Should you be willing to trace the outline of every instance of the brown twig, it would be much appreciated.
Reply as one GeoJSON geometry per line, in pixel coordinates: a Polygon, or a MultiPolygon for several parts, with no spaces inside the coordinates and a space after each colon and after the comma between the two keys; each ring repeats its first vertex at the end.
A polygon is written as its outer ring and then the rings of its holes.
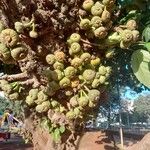
{"type": "Polygon", "coordinates": [[[88,44],[89,45],[96,46],[102,49],[106,46],[104,45],[99,44],[95,43],[92,43],[83,39],[81,39],[82,42],[88,44]]]}
{"type": "Polygon", "coordinates": [[[14,81],[22,79],[29,77],[28,76],[26,72],[24,72],[22,73],[9,75],[5,75],[1,77],[0,76],[0,80],[14,81]]]}

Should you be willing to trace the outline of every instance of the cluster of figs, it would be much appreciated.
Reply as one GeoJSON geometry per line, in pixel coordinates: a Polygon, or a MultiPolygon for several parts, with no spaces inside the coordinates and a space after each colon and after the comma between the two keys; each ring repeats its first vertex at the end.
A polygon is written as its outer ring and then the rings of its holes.
{"type": "Polygon", "coordinates": [[[27,48],[26,47],[26,46],[21,43],[20,44],[19,37],[18,33],[14,30],[9,28],[5,28],[5,27],[1,21],[0,23],[0,60],[4,62],[5,63],[12,63],[16,61],[22,60],[23,59],[27,56],[28,52],[27,48]]]}
{"type": "Polygon", "coordinates": [[[26,99],[26,103],[30,106],[36,105],[35,109],[39,113],[47,112],[49,109],[53,109],[56,112],[64,113],[68,119],[75,119],[79,117],[82,117],[82,113],[88,108],[92,108],[96,106],[99,100],[100,94],[100,90],[96,90],[101,86],[108,84],[107,79],[109,78],[111,71],[111,67],[102,65],[100,58],[89,53],[84,51],[80,44],[81,36],[77,33],[73,33],[69,38],[68,48],[68,52],[70,56],[69,59],[63,51],[55,51],[54,54],[48,54],[45,59],[49,66],[50,67],[43,71],[43,76],[47,77],[47,84],[45,88],[41,90],[35,89],[31,89],[26,99]],[[62,106],[62,100],[57,100],[58,91],[64,91],[65,99],[62,99],[68,103],[66,106],[62,106]]]}
{"type": "Polygon", "coordinates": [[[139,32],[137,29],[137,25],[136,21],[132,19],[127,21],[126,24],[114,27],[113,23],[114,15],[115,1],[117,0],[106,0],[98,1],[94,2],[93,0],[85,0],[83,3],[82,8],[84,9],[85,13],[81,12],[80,22],[79,25],[81,29],[86,31],[86,36],[91,39],[96,38],[101,41],[104,45],[113,46],[117,46],[117,45],[123,49],[127,49],[129,48],[131,44],[135,43],[139,38],[139,32]]]}
{"type": "Polygon", "coordinates": [[[16,100],[21,100],[22,98],[22,94],[21,93],[23,89],[23,86],[22,88],[18,82],[14,82],[10,83],[8,81],[4,80],[0,80],[0,89],[2,89],[4,91],[5,95],[5,96],[9,98],[9,100],[15,101],[16,100]]]}
{"type": "MultiPolygon", "coordinates": [[[[100,0],[102,1],[85,0],[82,5],[82,9],[86,12],[81,15],[79,24],[80,30],[76,32],[71,34],[67,41],[67,45],[68,47],[65,51],[61,50],[57,50],[44,56],[47,69],[42,72],[42,76],[46,82],[44,86],[38,88],[34,88],[30,90],[26,96],[25,102],[30,109],[34,109],[40,117],[42,113],[42,115],[46,116],[52,123],[52,117],[48,117],[52,111],[54,116],[56,114],[60,114],[67,120],[71,121],[75,119],[82,118],[90,111],[88,110],[97,106],[99,102],[101,94],[101,89],[106,86],[109,82],[108,80],[111,74],[111,67],[103,64],[103,58],[99,57],[98,52],[89,51],[84,49],[83,41],[81,37],[85,32],[86,39],[97,39],[101,41],[103,45],[107,45],[108,48],[105,54],[106,59],[107,58],[111,57],[113,52],[110,48],[117,45],[123,49],[129,48],[131,44],[137,41],[139,37],[139,32],[137,29],[137,24],[135,20],[128,20],[125,24],[114,27],[112,18],[114,17],[114,12],[115,0],[100,0]],[[81,35],[81,31],[83,31],[81,35]]],[[[36,38],[39,36],[35,30],[36,25],[34,24],[34,20],[32,20],[27,23],[19,22],[15,22],[15,30],[7,28],[0,22],[0,59],[5,63],[22,60],[27,56],[28,52],[27,47],[20,43],[18,34],[22,33],[26,30],[29,31],[29,36],[32,38],[36,38]]],[[[8,97],[13,100],[19,99],[21,88],[18,83],[11,83],[11,84],[4,80],[0,80],[0,86],[3,91],[8,94],[8,97]]]]}

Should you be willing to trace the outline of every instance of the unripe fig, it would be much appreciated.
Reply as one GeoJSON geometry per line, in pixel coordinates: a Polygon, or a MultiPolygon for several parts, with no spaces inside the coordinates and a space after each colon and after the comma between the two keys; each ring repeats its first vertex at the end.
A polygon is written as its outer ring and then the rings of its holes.
{"type": "Polygon", "coordinates": [[[132,31],[133,37],[133,41],[135,42],[139,40],[140,34],[138,30],[134,30],[132,31]]]}
{"type": "Polygon", "coordinates": [[[77,68],[82,65],[82,60],[80,58],[76,57],[75,58],[71,60],[71,66],[75,67],[76,68],[77,68]]]}
{"type": "Polygon", "coordinates": [[[51,76],[53,80],[59,81],[60,80],[64,77],[64,76],[63,72],[57,69],[53,71],[51,76]]]}
{"type": "Polygon", "coordinates": [[[121,35],[119,34],[117,33],[119,32],[115,32],[111,33],[108,37],[105,42],[106,42],[106,44],[110,45],[114,45],[120,43],[121,39],[121,35]]]}
{"type": "Polygon", "coordinates": [[[77,107],[75,108],[73,109],[75,110],[73,110],[77,118],[78,117],[79,117],[81,113],[80,109],[77,107]]]}
{"type": "Polygon", "coordinates": [[[132,43],[131,42],[127,42],[121,41],[120,44],[120,48],[124,49],[128,49],[132,43]]]}
{"type": "Polygon", "coordinates": [[[46,57],[46,61],[49,65],[53,65],[56,61],[56,59],[54,55],[52,54],[48,54],[46,57]]]}
{"type": "Polygon", "coordinates": [[[43,105],[41,104],[39,105],[37,105],[35,109],[37,111],[35,112],[42,113],[43,111],[43,105]]]}
{"type": "Polygon", "coordinates": [[[100,76],[100,79],[99,80],[101,84],[104,84],[106,80],[106,77],[104,76],[100,76]]]}
{"type": "Polygon", "coordinates": [[[75,75],[77,71],[74,67],[70,66],[68,67],[64,70],[64,72],[65,76],[70,79],[75,76],[75,75]]]}
{"type": "Polygon", "coordinates": [[[44,89],[44,93],[45,93],[49,96],[53,96],[54,95],[56,91],[51,87],[49,85],[44,89]]]}
{"type": "Polygon", "coordinates": [[[48,83],[49,88],[50,87],[55,91],[59,90],[60,88],[58,83],[54,81],[52,81],[48,83]]]}
{"type": "Polygon", "coordinates": [[[1,88],[4,92],[8,94],[12,93],[13,89],[11,85],[10,84],[6,84],[1,87],[1,88]]]}
{"type": "Polygon", "coordinates": [[[40,104],[45,101],[48,100],[48,96],[42,91],[41,90],[38,94],[38,99],[34,102],[39,105],[40,104]]]}
{"type": "Polygon", "coordinates": [[[61,51],[55,51],[54,55],[55,55],[56,60],[59,62],[63,62],[65,59],[65,53],[61,51]]]}
{"type": "Polygon", "coordinates": [[[60,113],[62,113],[66,111],[65,107],[61,106],[58,108],[60,109],[60,113]]]}
{"type": "Polygon", "coordinates": [[[91,20],[91,23],[92,27],[98,28],[98,27],[102,26],[102,19],[98,16],[93,16],[91,20]]]}
{"type": "Polygon", "coordinates": [[[106,28],[104,27],[100,27],[98,28],[94,31],[94,32],[95,37],[99,37],[97,38],[102,39],[106,37],[108,33],[106,28]]]}
{"type": "Polygon", "coordinates": [[[76,117],[75,113],[71,110],[66,113],[66,117],[71,120],[76,118],[76,117]]]}
{"type": "Polygon", "coordinates": [[[91,55],[88,53],[83,53],[80,57],[80,59],[84,62],[89,62],[91,58],[91,55]]]}
{"type": "Polygon", "coordinates": [[[89,99],[87,97],[83,96],[78,99],[79,106],[84,107],[86,107],[88,105],[89,99]]]}
{"type": "Polygon", "coordinates": [[[97,89],[93,89],[89,91],[88,94],[89,100],[95,103],[96,101],[97,103],[100,97],[100,91],[96,90],[97,89]]]}
{"type": "Polygon", "coordinates": [[[59,70],[63,70],[64,68],[64,64],[59,62],[55,62],[53,65],[54,69],[57,70],[58,69],[59,70]]]}
{"type": "Polygon", "coordinates": [[[59,104],[57,101],[52,99],[51,104],[53,108],[57,107],[59,104]]]}
{"type": "Polygon", "coordinates": [[[114,5],[114,4],[116,0],[103,0],[102,3],[106,6],[110,7],[110,6],[114,5]]]}
{"type": "Polygon", "coordinates": [[[49,101],[45,101],[41,104],[43,108],[42,112],[46,112],[50,109],[51,103],[49,101]]]}
{"type": "Polygon", "coordinates": [[[65,77],[61,80],[60,80],[59,84],[61,88],[65,88],[69,86],[70,86],[71,82],[70,79],[69,79],[66,77],[65,77]]]}
{"type": "Polygon", "coordinates": [[[86,69],[83,73],[83,78],[88,81],[92,81],[91,82],[94,80],[96,73],[95,71],[90,69],[86,69]]]}
{"type": "Polygon", "coordinates": [[[127,28],[127,29],[132,30],[136,30],[137,28],[137,24],[135,20],[131,19],[132,20],[128,20],[126,24],[127,28]]]}
{"type": "Polygon", "coordinates": [[[14,101],[17,100],[18,100],[19,96],[19,95],[16,91],[15,93],[9,94],[9,99],[14,101]]]}
{"type": "Polygon", "coordinates": [[[69,102],[70,103],[72,107],[74,107],[78,106],[78,97],[79,99],[78,95],[76,95],[72,97],[69,102]]]}
{"type": "Polygon", "coordinates": [[[105,75],[107,72],[106,67],[104,66],[100,66],[99,68],[99,72],[101,75],[105,75]]]}
{"type": "Polygon", "coordinates": [[[75,54],[79,52],[80,52],[81,48],[80,44],[76,42],[75,42],[73,43],[72,43],[70,48],[69,51],[70,54],[75,54]]]}
{"type": "Polygon", "coordinates": [[[28,52],[27,48],[25,46],[21,45],[19,45],[19,46],[11,50],[11,56],[14,58],[12,59],[19,61],[17,60],[22,60],[23,59],[27,56],[28,52]]]}
{"type": "Polygon", "coordinates": [[[126,29],[122,31],[121,34],[121,41],[128,43],[126,42],[132,42],[133,39],[133,35],[131,30],[126,29]]]}
{"type": "Polygon", "coordinates": [[[20,22],[15,22],[14,26],[15,24],[15,28],[18,33],[22,33],[24,29],[24,27],[22,23],[20,22]]]}
{"type": "Polygon", "coordinates": [[[38,93],[38,89],[31,89],[29,92],[29,97],[30,95],[31,99],[36,100],[37,98],[38,93]]]}
{"type": "Polygon", "coordinates": [[[81,36],[77,33],[73,33],[72,35],[71,33],[70,40],[73,42],[77,42],[77,43],[81,40],[81,36]]]}
{"type": "Polygon", "coordinates": [[[109,74],[112,72],[112,68],[110,66],[106,66],[108,67],[105,67],[107,71],[108,75],[109,74]]]}
{"type": "Polygon", "coordinates": [[[91,14],[94,16],[100,16],[102,14],[103,10],[103,9],[102,5],[96,5],[92,6],[91,10],[91,14]]]}
{"type": "Polygon", "coordinates": [[[96,74],[95,79],[99,79],[101,75],[99,72],[96,72],[96,74]]]}
{"type": "Polygon", "coordinates": [[[29,32],[29,36],[32,38],[37,38],[38,37],[38,33],[37,32],[32,30],[32,31],[29,32]]]}
{"type": "Polygon", "coordinates": [[[94,58],[96,59],[92,59],[90,63],[92,64],[90,65],[96,66],[100,65],[100,58],[94,58]]]}
{"type": "Polygon", "coordinates": [[[106,23],[107,22],[111,19],[111,15],[109,11],[106,10],[106,6],[104,10],[102,13],[101,17],[102,21],[106,23]]]}
{"type": "Polygon", "coordinates": [[[102,7],[100,8],[104,9],[104,6],[101,1],[96,1],[95,4],[95,6],[102,7]]]}
{"type": "Polygon", "coordinates": [[[100,80],[98,79],[94,79],[92,83],[92,87],[95,88],[97,88],[100,84],[100,80]]]}
{"type": "Polygon", "coordinates": [[[32,106],[34,103],[34,99],[31,98],[33,97],[27,96],[25,102],[30,106],[32,106]]]}
{"type": "MultiPolygon", "coordinates": [[[[55,76],[56,74],[54,71],[47,69],[43,71],[42,74],[43,76],[48,78],[49,82],[50,81],[53,79],[54,80],[52,77],[53,73],[55,76]]],[[[56,75],[56,77],[57,77],[57,76],[56,75]]]]}
{"type": "Polygon", "coordinates": [[[0,58],[3,60],[8,60],[10,57],[11,56],[10,51],[4,44],[0,43],[0,58]]]}
{"type": "Polygon", "coordinates": [[[80,28],[84,30],[86,30],[90,28],[91,27],[91,23],[89,19],[82,19],[80,22],[80,28]]]}
{"type": "Polygon", "coordinates": [[[85,11],[90,11],[92,6],[94,5],[94,1],[92,0],[85,0],[83,3],[82,8],[83,6],[83,9],[87,10],[85,11]]]}
{"type": "Polygon", "coordinates": [[[114,50],[112,49],[110,49],[105,52],[105,57],[109,59],[113,57],[114,55],[114,50]]]}
{"type": "Polygon", "coordinates": [[[2,31],[0,35],[0,42],[4,44],[8,47],[12,47],[11,48],[15,46],[19,40],[19,36],[18,36],[17,32],[11,29],[6,29],[2,30],[2,31]]]}

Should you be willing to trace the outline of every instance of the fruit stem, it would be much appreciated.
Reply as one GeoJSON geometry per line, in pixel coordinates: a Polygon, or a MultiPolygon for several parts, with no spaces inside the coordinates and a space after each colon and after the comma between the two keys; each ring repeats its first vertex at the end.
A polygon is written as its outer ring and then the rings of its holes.
{"type": "Polygon", "coordinates": [[[83,89],[83,93],[88,99],[88,96],[83,89]]]}
{"type": "Polygon", "coordinates": [[[84,88],[89,92],[90,91],[88,87],[84,85],[84,88]]]}

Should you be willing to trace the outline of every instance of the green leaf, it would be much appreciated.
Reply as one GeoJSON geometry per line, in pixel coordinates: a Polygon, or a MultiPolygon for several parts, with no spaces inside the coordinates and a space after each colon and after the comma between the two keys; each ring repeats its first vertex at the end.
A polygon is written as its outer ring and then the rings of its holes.
{"type": "Polygon", "coordinates": [[[50,129],[50,121],[48,119],[44,118],[41,123],[41,127],[44,129],[49,131],[50,129]]]}
{"type": "Polygon", "coordinates": [[[54,141],[56,141],[56,142],[60,140],[61,138],[60,132],[58,128],[57,127],[54,131],[54,132],[51,133],[52,136],[54,141]]]}
{"type": "Polygon", "coordinates": [[[149,42],[150,40],[150,27],[148,25],[144,30],[142,34],[143,38],[145,42],[149,42]]]}
{"type": "Polygon", "coordinates": [[[149,88],[150,88],[150,53],[148,51],[142,50],[138,50],[136,51],[132,54],[131,63],[132,68],[135,75],[140,82],[149,88]]]}
{"type": "Polygon", "coordinates": [[[147,43],[143,45],[148,49],[146,50],[150,51],[150,42],[147,43]]]}
{"type": "Polygon", "coordinates": [[[65,126],[61,126],[59,129],[60,132],[63,133],[65,132],[65,126]]]}

